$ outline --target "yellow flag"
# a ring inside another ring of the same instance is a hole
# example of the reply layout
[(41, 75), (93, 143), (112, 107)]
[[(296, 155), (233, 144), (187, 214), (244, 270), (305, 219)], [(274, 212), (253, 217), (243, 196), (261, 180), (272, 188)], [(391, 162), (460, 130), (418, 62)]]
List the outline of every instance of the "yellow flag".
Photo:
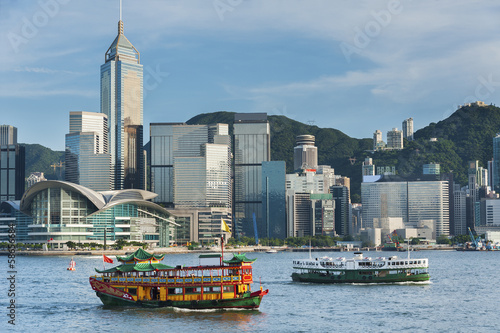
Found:
[(224, 231), (230, 233), (230, 231), (229, 227), (226, 222), (222, 219), (221, 222), (222, 220), (222, 226), (221, 224), (222, 231)]

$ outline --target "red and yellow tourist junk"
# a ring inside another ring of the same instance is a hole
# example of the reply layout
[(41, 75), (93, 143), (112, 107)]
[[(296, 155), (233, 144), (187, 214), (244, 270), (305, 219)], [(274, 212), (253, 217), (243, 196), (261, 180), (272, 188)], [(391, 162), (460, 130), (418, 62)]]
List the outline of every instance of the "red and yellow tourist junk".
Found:
[(239, 308), (258, 308), (262, 299), (269, 291), (262, 289), (252, 292), (250, 287), (253, 282), (252, 271), (252, 263), (257, 259), (249, 259), (243, 254), (235, 254), (231, 260), (222, 260), (221, 254), (200, 255), (198, 266), (185, 267), (181, 266), (171, 267), (161, 263), (164, 258), (164, 254), (158, 255), (151, 254), (139, 248), (134, 253), (124, 257), (117, 256), (117, 260), (122, 263), (118, 266), (103, 270), (95, 270), (102, 275), (90, 276), (90, 284), (104, 305), (155, 307), (173, 307), (195, 309)]

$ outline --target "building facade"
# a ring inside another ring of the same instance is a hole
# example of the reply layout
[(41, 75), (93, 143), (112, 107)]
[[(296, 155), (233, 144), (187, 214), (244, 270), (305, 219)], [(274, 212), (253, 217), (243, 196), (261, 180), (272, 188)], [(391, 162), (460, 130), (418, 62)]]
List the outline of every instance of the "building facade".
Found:
[(315, 137), (312, 135), (300, 135), (296, 137), (296, 145), (294, 148), (294, 170), (299, 171), (303, 169), (316, 169), (318, 165), (317, 147), (315, 147)]
[(118, 35), (105, 53), (105, 62), (101, 67), (101, 112), (107, 116), (108, 122), (107, 136), (111, 158), (111, 167), (113, 178), (113, 188), (118, 190), (131, 188), (144, 189), (144, 162), (142, 150), (143, 146), (143, 67), (140, 63), (140, 54), (125, 36), (123, 23), (120, 19), (118, 26)]
[(38, 244), (46, 244), (50, 240), (51, 248), (60, 249), (69, 241), (77, 243), (86, 243), (93, 242), (101, 244), (112, 244), (118, 240), (146, 242), (152, 246), (169, 246), (173, 237), (176, 224), (172, 215), (163, 208), (150, 201), (156, 194), (142, 190), (128, 190), (97, 192), (77, 184), (59, 181), (46, 181), (35, 184), (25, 192), (22, 199), (17, 207), (13, 203), (2, 204), (2, 211), (4, 216), (9, 215), (16, 218), (16, 224), (22, 226), (16, 230), (16, 237), (21, 237), (25, 243)]
[(413, 139), (414, 130), (413, 125), (413, 118), (407, 118), (409, 119), (405, 119), (402, 124), (403, 138), (408, 139), (406, 140), (412, 141)]
[(448, 181), (392, 181), (383, 177), (375, 182), (363, 182), (361, 185), (361, 191), (363, 211), (363, 225), (368, 228), (373, 228), (374, 219), (387, 218), (402, 218), (405, 226), (412, 227), (417, 227), (420, 220), (434, 220), (436, 224), (435, 231), (437, 236), (442, 234), (449, 235), (449, 206), (448, 185)]
[(403, 149), (403, 132), (398, 130), (397, 128), (393, 128), (392, 130), (387, 132), (387, 149)]
[(0, 201), (15, 200), (20, 200), (25, 190), (25, 147), (16, 143), (15, 145), (4, 145), (0, 146)]
[(260, 226), (258, 233), (261, 237), (282, 239), (286, 238), (286, 183), (285, 185), (286, 170), (285, 161), (264, 161), (262, 164), (262, 196), (263, 218), (263, 222)]
[(65, 138), (65, 163), (66, 167), (65, 176), (66, 181), (82, 185), (96, 191), (107, 191), (113, 188), (111, 168), (111, 156), (108, 152), (107, 131), (108, 126), (106, 115), (101, 113), (85, 112), (70, 112), (70, 120), (69, 125), (70, 131)]
[(16, 145), (17, 143), (17, 128), (13, 126), (9, 125), (0, 125), (0, 146), (7, 145)]
[(153, 123), (150, 127), (150, 138), (151, 146), (150, 163), (151, 169), (150, 178), (151, 190), (159, 195), (154, 201), (170, 208), (203, 207), (222, 207), (231, 208), (231, 191), (230, 138), (228, 134), (228, 125), (224, 124), (206, 125), (189, 125), (177, 123)]
[(233, 126), (234, 144), (233, 150), (234, 162), (234, 175), (233, 212), (234, 224), (236, 232), (251, 237), (255, 236), (253, 217), (255, 215), (256, 225), (263, 225), (262, 196), (262, 162), (271, 161), (270, 136), (270, 127), (266, 113), (236, 113)]

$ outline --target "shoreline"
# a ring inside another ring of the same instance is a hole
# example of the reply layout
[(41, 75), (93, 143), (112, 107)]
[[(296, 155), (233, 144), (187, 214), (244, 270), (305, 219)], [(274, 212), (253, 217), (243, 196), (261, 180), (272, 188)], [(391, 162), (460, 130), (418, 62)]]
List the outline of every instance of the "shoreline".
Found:
[[(122, 250), (68, 250), (66, 251), (52, 250), (45, 251), (33, 250), (28, 251), (24, 250), (16, 251), (15, 254), (21, 256), (88, 256), (105, 255), (109, 256), (118, 255), (122, 256), (131, 253), (136, 249), (127, 248)], [(245, 252), (259, 252), (264, 253), (272, 248), (280, 252), (309, 252), (309, 248), (299, 248), (260, 246), (247, 246), (249, 247), (229, 248), (224, 248), (224, 252), (228, 253)], [(217, 248), (190, 250), (186, 247), (177, 247), (175, 248), (164, 248), (146, 249), (146, 251), (158, 254), (180, 254), (195, 253), (200, 254), (221, 253), (221, 249)], [(387, 254), (406, 252), (408, 251), (377, 251), (376, 248), (350, 248), (352, 249), (333, 247), (331, 248), (312, 248), (310, 252), (352, 252), (357, 251), (364, 252), (389, 253)], [(460, 248), (449, 246), (437, 246), (413, 247), (411, 252), (415, 252), (427, 250), (436, 250), (455, 251)], [(9, 255), (9, 251), (0, 251), (0, 256), (5, 256)]]

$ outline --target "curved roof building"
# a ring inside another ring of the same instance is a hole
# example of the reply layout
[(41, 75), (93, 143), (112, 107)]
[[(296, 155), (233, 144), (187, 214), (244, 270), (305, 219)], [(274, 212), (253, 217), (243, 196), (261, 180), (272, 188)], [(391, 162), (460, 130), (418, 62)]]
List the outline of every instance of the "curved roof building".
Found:
[[(61, 248), (64, 243), (71, 241), (78, 243), (93, 243), (110, 244), (120, 239), (131, 241), (147, 242), (159, 246), (168, 246), (175, 223), (172, 215), (162, 207), (150, 201), (157, 195), (148, 191), (135, 189), (97, 192), (77, 184), (61, 181), (46, 181), (35, 184), (25, 192), (19, 205), (9, 205), (32, 220), (22, 234), (15, 235), (26, 239), (25, 243), (53, 243), (52, 247)], [(10, 216), (14, 215), (11, 209)]]

